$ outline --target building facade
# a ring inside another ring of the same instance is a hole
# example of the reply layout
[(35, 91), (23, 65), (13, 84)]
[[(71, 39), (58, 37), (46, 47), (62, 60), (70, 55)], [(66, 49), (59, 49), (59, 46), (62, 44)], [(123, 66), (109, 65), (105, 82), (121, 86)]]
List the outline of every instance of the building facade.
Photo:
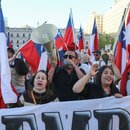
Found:
[[(6, 30), (5, 31), (7, 36), (8, 31), (10, 35), (10, 40), (12, 44), (15, 51), (19, 49), (17, 48), (19, 48), (29, 40), (27, 39), (30, 39), (32, 31), (33, 31), (33, 28), (28, 27), (24, 28), (12, 28), (6, 27)], [(75, 42), (77, 42), (78, 35), (79, 31), (79, 29), (75, 29)], [(66, 29), (60, 29), (62, 34), (63, 37)], [(85, 44), (86, 44), (88, 39), (84, 38), (85, 40)], [(83, 36), (86, 37), (86, 35)]]
[(99, 14), (98, 14), (95, 12), (93, 12), (90, 16), (89, 20), (87, 24), (86, 34), (87, 32), (87, 34), (91, 34), (92, 32), (92, 30), (94, 22), (94, 18), (96, 18), (96, 23), (98, 32), (101, 33), (103, 32), (103, 15)]
[(128, 4), (130, 1), (130, 0), (115, 0), (112, 6), (109, 11), (104, 14), (103, 19), (103, 32), (108, 34), (113, 33), (117, 33), (120, 25), (121, 21), (124, 11), (124, 10), (128, 5)]
[(99, 13), (93, 12), (90, 16), (89, 21), (87, 23), (86, 33), (89, 34), (93, 33), (92, 32), (92, 30), (94, 19), (95, 17), (96, 19), (97, 29), (99, 33), (114, 34), (116, 34), (118, 31), (121, 21), (122, 17), (124, 13), (124, 9), (129, 6), (128, 5), (130, 2), (130, 0), (114, 0), (113, 4), (112, 5), (108, 11), (102, 15), (98, 14)]
[(26, 41), (30, 38), (32, 30), (32, 28), (9, 28), (7, 27), (5, 31), (6, 31), (6, 36), (9, 30), (10, 38), (10, 40), (13, 45), (13, 48), (16, 50), (20, 47), (25, 43), (26, 43)]

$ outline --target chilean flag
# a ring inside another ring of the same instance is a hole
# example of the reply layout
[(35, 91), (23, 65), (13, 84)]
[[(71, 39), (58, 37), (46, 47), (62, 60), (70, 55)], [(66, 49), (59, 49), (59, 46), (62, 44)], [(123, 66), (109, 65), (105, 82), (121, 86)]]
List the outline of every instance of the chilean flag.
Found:
[(55, 38), (55, 44), (57, 49), (60, 50), (62, 49), (65, 43), (64, 44), (64, 40), (60, 31), (60, 29), (58, 29), (58, 32)]
[(78, 47), (79, 51), (80, 51), (84, 49), (84, 44), (83, 33), (81, 25), (79, 30), (78, 37)]
[[(130, 11), (129, 9), (126, 23), (126, 37), (125, 35), (126, 41), (126, 49), (127, 51), (126, 50), (127, 54), (126, 52), (127, 56), (127, 72), (129, 72), (130, 74)], [(130, 91), (130, 87), (128, 84), (127, 90), (128, 94)]]
[(34, 73), (38, 70), (39, 65), (40, 61), (40, 59), (42, 52), (44, 52), (45, 51), (42, 45), (40, 44), (38, 44), (34, 43), (30, 38), (19, 50), (19, 51), (25, 59), (29, 64), (31, 67)]
[(7, 46), (8, 48), (12, 48), (12, 44), (10, 40), (10, 32), (8, 32), (7, 37)]
[[(72, 13), (72, 11), (71, 9), (69, 16), (69, 18), (66, 30), (64, 36), (64, 42), (66, 43), (68, 50), (76, 50), (77, 49), (75, 41), (74, 29), (74, 25)], [(63, 49), (66, 50), (66, 46), (65, 45)]]
[(123, 25), (120, 33), (119, 36), (115, 50), (115, 63), (118, 68), (120, 71), (122, 75), (122, 78), (120, 82), (120, 86), (119, 84), (121, 94), (125, 96), (126, 94), (127, 96), (126, 91), (127, 77), (127, 62), (126, 51), (126, 47), (125, 32), (125, 21)]
[(9, 64), (8, 60), (7, 51), (7, 40), (5, 34), (4, 21), (3, 14), (1, 6), (1, 2), (0, 5), (0, 108), (3, 108), (7, 106), (4, 104), (16, 103), (17, 101), (17, 96), (14, 92), (12, 88), (10, 83), (11, 81), (11, 76)]
[(96, 19), (94, 19), (93, 29), (92, 30), (92, 34), (90, 38), (90, 40), (88, 46), (88, 54), (92, 57), (90, 57), (92, 61), (94, 59), (93, 54), (92, 52), (98, 50), (99, 49), (98, 36), (97, 27), (96, 23)]
[(58, 51), (60, 60), (59, 63), (60, 64), (62, 64), (64, 59), (63, 56), (65, 51), (63, 50), (63, 46), (64, 48), (65, 46), (67, 51), (67, 47), (62, 36), (62, 35), (59, 29), (58, 28), (58, 32), (55, 38), (55, 45)]

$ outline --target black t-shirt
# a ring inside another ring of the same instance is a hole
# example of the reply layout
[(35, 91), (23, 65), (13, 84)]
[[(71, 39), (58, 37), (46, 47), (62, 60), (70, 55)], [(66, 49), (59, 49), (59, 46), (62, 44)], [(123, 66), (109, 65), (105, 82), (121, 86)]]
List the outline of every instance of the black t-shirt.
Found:
[(115, 87), (111, 88), (111, 93), (110, 94), (106, 94), (106, 92), (102, 89), (103, 88), (99, 86), (94, 83), (89, 82), (89, 83), (86, 84), (84, 89), (83, 90), (80, 94), (86, 99), (93, 99), (106, 97), (114, 95), (115, 93), (119, 93), (119, 91), (117, 87)]
[(66, 101), (79, 100), (79, 95), (74, 93), (72, 89), (74, 84), (79, 80), (75, 70), (72, 70), (74, 71), (70, 74), (68, 74), (68, 72), (63, 68), (65, 67), (57, 67), (54, 74), (53, 79), (53, 81), (51, 82), (53, 82), (56, 94), (58, 97), (60, 101)]

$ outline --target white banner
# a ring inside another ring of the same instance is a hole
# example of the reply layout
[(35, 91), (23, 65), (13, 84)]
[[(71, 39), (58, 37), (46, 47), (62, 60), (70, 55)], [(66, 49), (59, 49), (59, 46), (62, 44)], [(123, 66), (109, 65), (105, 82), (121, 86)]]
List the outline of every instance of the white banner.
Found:
[(43, 105), (32, 106), (19, 108), (5, 109), (0, 109), (0, 130), (130, 130), (130, 98), (128, 95), (127, 97), (121, 98), (110, 97), (106, 98), (89, 100), (78, 101), (66, 102), (53, 102)]

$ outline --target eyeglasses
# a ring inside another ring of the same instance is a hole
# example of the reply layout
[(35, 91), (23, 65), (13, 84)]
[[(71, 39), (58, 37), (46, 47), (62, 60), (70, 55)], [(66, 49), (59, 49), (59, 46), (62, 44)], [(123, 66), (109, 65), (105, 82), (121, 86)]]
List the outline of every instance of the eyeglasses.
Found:
[(64, 59), (67, 59), (67, 57), (70, 59), (77, 58), (75, 56), (71, 55), (64, 55)]

